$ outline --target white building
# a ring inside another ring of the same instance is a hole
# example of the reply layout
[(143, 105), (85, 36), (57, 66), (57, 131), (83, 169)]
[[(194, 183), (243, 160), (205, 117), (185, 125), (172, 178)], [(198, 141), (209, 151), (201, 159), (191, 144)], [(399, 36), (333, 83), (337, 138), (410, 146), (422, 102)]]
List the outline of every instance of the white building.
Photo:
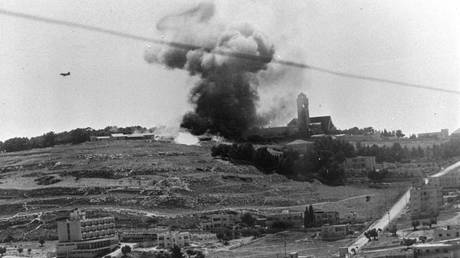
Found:
[(117, 247), (119, 243), (118, 235), (115, 230), (115, 222), (114, 217), (107, 217), (87, 219), (85, 212), (75, 209), (66, 216), (57, 220), (58, 243), (56, 245), (56, 252), (57, 258), (90, 258), (102, 256), (105, 254), (109, 253)]
[(177, 246), (181, 248), (190, 245), (190, 240), (191, 236), (189, 232), (173, 232), (169, 231), (167, 232), (159, 233), (158, 236), (158, 247), (168, 249)]
[(240, 216), (240, 214), (235, 212), (230, 212), (232, 213), (220, 213), (207, 215), (204, 217), (202, 222), (200, 223), (203, 230), (212, 231), (220, 230), (224, 228), (232, 228), (238, 223), (241, 221)]
[(433, 239), (436, 241), (445, 240), (447, 239), (460, 238), (460, 225), (448, 225), (445, 227), (440, 227), (435, 229), (433, 233)]
[(431, 182), (427, 184), (423, 184), (416, 186), (412, 187), (410, 194), (410, 201), (409, 206), (412, 220), (419, 220), (434, 219), (438, 216), (440, 207), (442, 206), (442, 193), (439, 187)]

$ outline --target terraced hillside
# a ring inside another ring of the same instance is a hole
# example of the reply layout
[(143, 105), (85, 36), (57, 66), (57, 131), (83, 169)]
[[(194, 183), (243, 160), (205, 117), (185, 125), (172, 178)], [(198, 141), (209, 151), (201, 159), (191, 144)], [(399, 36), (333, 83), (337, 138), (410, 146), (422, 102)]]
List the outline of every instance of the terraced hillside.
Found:
[[(21, 152), (0, 154), (0, 216), (21, 212), (79, 206), (106, 206), (123, 207), (149, 210), (165, 214), (173, 214), (221, 208), (270, 208), (299, 205), (297, 209), (303, 209), (305, 204), (325, 202), (321, 206), (340, 209), (366, 212), (370, 205), (363, 205), (364, 195), (374, 196), (376, 209), (383, 209), (385, 201), (389, 203), (399, 192), (382, 189), (371, 189), (364, 186), (351, 186), (329, 187), (316, 182), (312, 183), (293, 181), (277, 174), (267, 175), (248, 165), (237, 165), (210, 156), (211, 143), (207, 143), (203, 146), (191, 146), (169, 143), (138, 140), (123, 141), (91, 142), (78, 145), (67, 145)], [(335, 202), (343, 199), (347, 201)]]

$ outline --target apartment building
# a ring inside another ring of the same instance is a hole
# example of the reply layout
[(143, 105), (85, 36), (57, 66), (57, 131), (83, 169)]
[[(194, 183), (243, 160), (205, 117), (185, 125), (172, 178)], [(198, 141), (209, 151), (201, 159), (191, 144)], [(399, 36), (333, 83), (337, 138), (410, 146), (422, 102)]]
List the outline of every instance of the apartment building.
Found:
[(58, 243), (56, 245), (56, 252), (57, 258), (91, 258), (100, 256), (109, 253), (117, 247), (119, 243), (117, 232), (115, 230), (115, 222), (114, 217), (86, 218), (86, 213), (81, 211), (78, 209), (74, 209), (65, 216), (57, 220)]
[(190, 242), (191, 236), (189, 232), (175, 232), (170, 231), (166, 232), (160, 233), (158, 235), (158, 247), (168, 249), (177, 246), (181, 248), (190, 245)]
[(414, 220), (434, 219), (438, 216), (440, 207), (442, 206), (442, 193), (439, 187), (431, 182), (427, 184), (423, 183), (422, 184), (412, 187), (410, 195), (410, 201), (409, 208), (410, 206), (411, 219)]

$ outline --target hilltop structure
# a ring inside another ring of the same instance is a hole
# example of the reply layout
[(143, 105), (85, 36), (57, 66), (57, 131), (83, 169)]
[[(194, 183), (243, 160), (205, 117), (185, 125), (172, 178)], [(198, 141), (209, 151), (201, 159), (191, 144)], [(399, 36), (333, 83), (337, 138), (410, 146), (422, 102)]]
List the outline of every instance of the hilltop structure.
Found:
[(255, 128), (246, 133), (246, 136), (257, 136), (267, 138), (284, 138), (296, 136), (301, 137), (308, 137), (312, 135), (319, 134), (332, 134), (337, 130), (332, 122), (331, 116), (324, 116), (310, 117), (309, 106), (309, 102), (307, 97), (304, 93), (300, 93), (297, 98), (297, 118), (293, 118), (286, 126), (276, 127), (259, 128)]

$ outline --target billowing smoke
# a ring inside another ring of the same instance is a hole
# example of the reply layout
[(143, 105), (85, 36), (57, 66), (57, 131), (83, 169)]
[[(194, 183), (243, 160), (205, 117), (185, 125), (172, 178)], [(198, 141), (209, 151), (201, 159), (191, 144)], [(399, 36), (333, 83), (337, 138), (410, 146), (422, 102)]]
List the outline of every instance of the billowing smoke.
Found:
[(256, 111), (258, 98), (258, 72), (265, 70), (272, 59), (274, 54), (274, 47), (263, 34), (255, 30), (252, 26), (245, 24), (234, 26), (226, 26), (213, 20), (215, 12), (214, 5), (210, 3), (203, 3), (182, 13), (166, 16), (158, 22), (157, 29), (166, 35), (171, 42), (182, 43), (181, 48), (176, 45), (166, 45), (158, 49), (148, 48), (145, 54), (145, 61), (152, 63), (160, 63), (171, 69), (177, 68), (186, 70), (192, 75), (201, 78), (190, 92), (190, 101), (194, 107), (194, 111), (184, 115), (181, 126), (188, 129), (194, 134), (201, 134), (207, 132), (216, 133), (229, 138), (239, 138), (249, 128), (263, 124), (264, 120)]

